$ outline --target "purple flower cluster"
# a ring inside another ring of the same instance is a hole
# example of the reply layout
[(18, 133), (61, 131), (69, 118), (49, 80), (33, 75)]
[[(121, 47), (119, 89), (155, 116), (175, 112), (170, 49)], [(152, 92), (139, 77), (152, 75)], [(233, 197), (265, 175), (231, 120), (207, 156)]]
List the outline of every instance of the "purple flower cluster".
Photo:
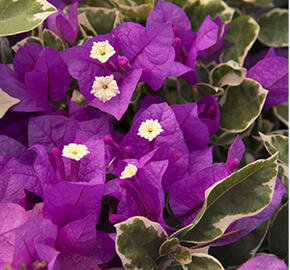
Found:
[[(129, 131), (124, 135), (115, 131), (109, 114), (120, 120), (125, 113), (138, 83), (145, 82), (155, 91), (161, 88), (166, 78), (182, 76), (190, 85), (198, 82), (195, 64), (197, 60), (212, 57), (221, 49), (229, 24), (224, 25), (219, 18), (212, 19), (207, 16), (196, 34), (191, 29), (191, 23), (182, 9), (171, 3), (160, 1), (148, 16), (146, 27), (132, 22), (120, 24), (110, 33), (91, 38), (82, 45), (74, 46), (61, 52), (33, 43), (27, 43), (17, 51), (13, 61), (13, 69), (4, 64), (0, 64), (0, 87), (11, 96), (21, 100), (1, 119), (0, 136), (0, 215), (2, 219), (0, 226), (0, 269), (46, 269), (50, 270), (91, 269), (106, 269), (115, 255), (115, 231), (102, 229), (102, 222), (111, 225), (134, 216), (143, 216), (160, 224), (169, 234), (177, 230), (168, 223), (164, 214), (166, 201), (174, 217), (180, 219), (183, 227), (191, 223), (200, 210), (205, 199), (205, 192), (209, 187), (233, 173), (239, 166), (245, 150), (244, 142), (237, 136), (228, 151), (226, 161), (214, 164), (213, 148), (210, 144), (210, 136), (216, 133), (219, 128), (220, 115), (217, 97), (205, 96), (196, 103), (169, 105), (161, 98), (147, 96), (140, 104)], [(287, 99), (288, 69), (288, 60), (278, 56), (271, 50), (264, 59), (255, 64), (247, 73), (247, 77), (256, 80), (270, 91), (265, 105), (269, 107), (282, 103)], [(277, 179), (272, 202), (261, 212), (253, 217), (243, 218), (231, 224), (227, 231), (240, 230), (237, 234), (229, 236), (215, 242), (216, 246), (232, 243), (246, 235), (272, 216), (286, 191), (281, 181)], [(45, 25), (71, 46), (75, 44), (78, 30), (77, 21), (77, 3), (73, 3), (68, 19), (61, 10), (49, 17)], [(87, 106), (80, 106), (73, 102), (68, 90), (76, 81), (83, 97), (88, 101)], [(50, 1), (61, 9), (67, 4), (77, 1)], [(101, 205), (107, 201), (107, 209)], [(115, 259), (115, 266), (121, 264)], [(65, 104), (64, 109), (59, 103)]]

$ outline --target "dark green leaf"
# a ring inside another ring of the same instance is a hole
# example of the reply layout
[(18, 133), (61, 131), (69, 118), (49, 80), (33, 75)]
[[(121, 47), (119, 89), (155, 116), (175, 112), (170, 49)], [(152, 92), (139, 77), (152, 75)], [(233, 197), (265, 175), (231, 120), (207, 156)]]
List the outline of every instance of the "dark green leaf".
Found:
[(224, 93), (224, 89), (220, 87), (218, 87), (205, 83), (198, 83), (194, 85), (194, 88), (195, 90), (201, 97), (210, 95), (211, 96), (219, 96), (223, 94)]
[(209, 71), (206, 66), (205, 66), (201, 64), (197, 64), (195, 68), (196, 71), (198, 76), (198, 81), (203, 83), (209, 83)]
[(9, 64), (7, 63), (12, 63), (13, 59), (13, 53), (10, 47), (9, 40), (5, 37), (0, 37), (0, 63)]
[(259, 26), (255, 20), (251, 16), (243, 15), (238, 17), (233, 20), (225, 38), (226, 41), (235, 44), (233, 46), (223, 52), (221, 56), (221, 61), (226, 62), (232, 60), (236, 62), (241, 66), (243, 66), (244, 59), (257, 38), (259, 33)]
[(89, 7), (85, 8), (79, 9), (80, 16), (81, 15), (86, 17), (87, 22), (86, 24), (82, 18), (80, 18), (80, 24), (86, 27), (91, 31), (93, 30), (94, 33), (99, 34), (105, 34), (111, 32), (115, 25), (115, 23), (117, 16), (119, 12), (115, 9), (111, 9), (94, 7)]
[(218, 65), (213, 69), (212, 69), (210, 73), (211, 83), (213, 85), (222, 87), (226, 85), (233, 86), (235, 86), (240, 85), (245, 78), (247, 70), (244, 68), (237, 66), (234, 64), (235, 62), (230, 61), (226, 63), (222, 63)]
[(173, 234), (171, 237), (182, 234), (180, 240), (185, 242), (198, 243), (214, 241), (220, 237), (231, 223), (241, 218), (255, 215), (264, 209), (271, 202), (274, 190), (278, 168), (277, 167), (277, 154), (265, 160), (258, 160), (248, 165), (210, 187), (205, 193), (205, 201), (199, 213), (191, 224)]
[(12, 48), (13, 51), (16, 52), (17, 52), (19, 48), (23, 47), (25, 43), (37, 43), (41, 45), (44, 45), (42, 44), (43, 42), (40, 38), (32, 36), (30, 36), (28, 37), (24, 39), (23, 39), (15, 44)]
[(161, 245), (167, 238), (167, 234), (161, 226), (160, 224), (153, 222), (149, 220), (144, 217), (140, 217), (136, 216), (138, 217), (133, 217), (121, 223), (116, 224), (115, 226), (117, 230), (116, 247), (117, 253), (122, 261), (123, 265), (126, 269), (134, 269), (138, 268), (140, 269), (149, 270), (153, 269), (156, 265), (156, 261), (159, 256), (159, 250)]
[(154, 7), (154, 0), (121, 0), (123, 1), (117, 0), (111, 0), (111, 1), (120, 12), (131, 20), (137, 22), (145, 22), (150, 12)]
[(206, 17), (207, 15), (211, 15), (211, 18), (220, 17), (223, 22), (226, 23), (231, 21), (234, 13), (234, 9), (230, 8), (226, 3), (221, 0), (189, 0), (185, 7), (185, 11), (191, 21), (192, 27), (193, 32), (197, 32), (200, 26)]
[(285, 203), (280, 209), (272, 223), (271, 226), (269, 233), (269, 237), (268, 238), (270, 251), (279, 257), (279, 258), (284, 259), (288, 254), (288, 203)]
[(163, 242), (161, 246), (160, 247), (159, 253), (161, 256), (165, 256), (171, 253), (175, 253), (179, 246), (179, 242), (178, 238), (172, 238)]
[(237, 266), (242, 264), (250, 258), (255, 255), (256, 252), (262, 243), (268, 231), (270, 221), (265, 222), (249, 234), (238, 241), (234, 243), (228, 245), (216, 247), (210, 247), (210, 254), (218, 259), (225, 267), (232, 266)]
[(278, 105), (273, 107), (273, 109), (274, 113), (279, 120), (287, 126), (288, 126), (289, 121), (288, 118), (288, 113), (289, 109), (288, 108), (288, 104), (280, 104)]
[(260, 114), (262, 110), (268, 91), (262, 88), (262, 86), (257, 82), (253, 80), (249, 79), (245, 79), (241, 85), (237, 86), (228, 87), (225, 94), (220, 102), (221, 104), (220, 110), (221, 116), (220, 127), (224, 130), (235, 133), (243, 131), (247, 129), (255, 120)]
[(44, 47), (51, 47), (58, 51), (63, 51), (65, 48), (65, 46), (62, 40), (56, 34), (51, 31), (47, 29), (45, 29), (42, 33), (42, 35)]
[(192, 255), (192, 262), (189, 264), (185, 265), (185, 269), (192, 270), (224, 270), (223, 266), (220, 263), (217, 259), (209, 255), (200, 253), (195, 253), (193, 254)]
[(270, 11), (258, 18), (258, 22), (260, 26), (259, 41), (269, 47), (288, 47), (288, 10), (284, 9), (279, 9), (277, 8)]
[(276, 153), (277, 152), (279, 152), (278, 157), (278, 159), (284, 163), (286, 165), (288, 165), (288, 137), (281, 135), (265, 135), (259, 132), (259, 134), (261, 137), (263, 141), (264, 145), (268, 152), (272, 155)]

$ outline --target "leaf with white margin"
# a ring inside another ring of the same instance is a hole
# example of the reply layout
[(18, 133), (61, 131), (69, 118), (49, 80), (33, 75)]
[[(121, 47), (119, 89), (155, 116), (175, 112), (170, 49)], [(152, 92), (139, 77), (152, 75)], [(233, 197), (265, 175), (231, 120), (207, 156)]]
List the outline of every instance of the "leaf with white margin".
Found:
[(229, 61), (226, 63), (222, 63), (218, 65), (213, 69), (210, 72), (210, 77), (212, 86), (213, 85), (222, 87), (226, 85), (233, 86), (235, 86), (240, 85), (245, 78), (247, 72), (246, 68), (240, 67), (233, 61)]
[(257, 19), (260, 26), (260, 32), (258, 37), (259, 41), (269, 47), (288, 47), (288, 10), (286, 9), (275, 8), (264, 14)]
[(33, 36), (28, 36), (28, 37), (21, 40), (11, 47), (12, 49), (15, 53), (27, 43), (37, 43), (43, 46), (43, 40), (37, 37)]
[(220, 87), (217, 87), (207, 83), (196, 83), (193, 87), (196, 92), (203, 97), (204, 96), (209, 96), (207, 95), (214, 96), (219, 96), (223, 94), (224, 93), (224, 89)]
[(0, 36), (7, 36), (17, 34), (24, 32), (29, 31), (35, 28), (39, 25), (50, 15), (56, 12), (58, 10), (46, 0), (0, 0)]
[(9, 109), (10, 108), (16, 104), (17, 104), (21, 101), (19, 99), (12, 97), (9, 95), (4, 91), (0, 88), (0, 119), (2, 118)]
[(289, 184), (289, 170), (288, 166), (284, 165), (284, 163), (279, 163), (278, 172), (278, 176), (281, 181), (287, 190), (290, 188), (288, 188)]
[(192, 261), (191, 252), (190, 254), (190, 249), (182, 246), (180, 246), (179, 249), (175, 255), (175, 257), (176, 261), (183, 265), (186, 265), (191, 263)]
[(105, 34), (111, 32), (115, 26), (115, 23), (119, 13), (120, 12), (116, 9), (110, 9), (99, 7), (87, 7), (83, 8), (79, 8), (78, 11), (79, 16), (78, 16), (80, 24), (85, 27), (96, 35), (97, 34)]
[(269, 7), (273, 7), (273, 0), (237, 0), (239, 1), (232, 0), (234, 1), (229, 2), (236, 7), (240, 8), (240, 9), (246, 4), (250, 4), (254, 6)]
[(273, 111), (276, 117), (283, 123), (288, 127), (289, 123), (288, 116), (289, 107), (288, 104), (280, 104), (278, 105), (273, 107)]
[(165, 256), (172, 253), (175, 253), (179, 247), (179, 242), (178, 238), (174, 238), (176, 237), (165, 240), (161, 245), (159, 251), (160, 256)]
[(167, 2), (171, 2), (174, 3), (174, 4), (179, 6), (182, 7), (187, 3), (187, 0), (167, 0)]
[(135, 216), (130, 218), (123, 222), (119, 223), (115, 225), (117, 233), (116, 240), (116, 251), (122, 262), (125, 269), (136, 269), (149, 270), (153, 269), (156, 265), (156, 261), (159, 256), (159, 250), (161, 245), (168, 237), (166, 232), (159, 223), (153, 222), (144, 217), (139, 216)]
[(190, 264), (186, 265), (185, 264), (186, 269), (191, 270), (197, 270), (195, 269), (202, 270), (224, 270), (224, 269), (220, 262), (215, 258), (214, 257), (207, 254), (199, 253), (196, 253), (192, 254), (192, 261)]
[(191, 256), (191, 263), (183, 265), (178, 264), (177, 262), (173, 262), (171, 265), (166, 268), (166, 270), (224, 270), (224, 269), (220, 262), (215, 258), (214, 257), (207, 254), (201, 253), (192, 253)]
[(185, 7), (185, 11), (191, 21), (192, 29), (195, 32), (197, 32), (200, 26), (208, 14), (213, 19), (219, 16), (223, 23), (231, 22), (234, 13), (235, 12), (233, 8), (229, 7), (224, 1), (220, 0), (188, 0), (188, 2)]
[(137, 22), (145, 22), (150, 12), (154, 7), (154, 0), (132, 1), (131, 0), (125, 1), (115, 0), (111, 0), (111, 1), (116, 8), (120, 10), (121, 13), (127, 17), (132, 21)]
[(276, 255), (280, 258), (283, 259), (287, 257), (288, 253), (288, 222), (289, 224), (288, 217), (288, 202), (285, 203), (285, 204), (281, 206), (272, 222), (268, 237), (269, 248), (271, 252), (272, 253)]
[(202, 83), (197, 83), (193, 86), (186, 83), (182, 83), (181, 86), (182, 91), (181, 92), (182, 98), (186, 101), (185, 103), (191, 102), (195, 102), (199, 101), (202, 97), (206, 96), (210, 96), (217, 97), (223, 95), (224, 91), (224, 89), (220, 87), (216, 87), (207, 83), (200, 82)]
[(233, 46), (227, 49), (222, 53), (220, 58), (221, 62), (226, 62), (232, 60), (236, 62), (241, 66), (243, 66), (244, 60), (248, 52), (256, 40), (258, 36), (259, 32), (259, 26), (255, 20), (251, 16), (243, 15), (238, 17), (233, 20), (229, 29), (227, 32), (225, 39), (227, 42), (235, 44)]
[(247, 129), (257, 118), (260, 114), (264, 105), (268, 91), (264, 89), (259, 83), (251, 79), (246, 78), (239, 86), (232, 86), (227, 88), (225, 94), (221, 100), (220, 109), (221, 116), (220, 127), (224, 130), (232, 133), (236, 133), (241, 132)]
[(44, 47), (51, 47), (58, 51), (61, 51), (65, 49), (65, 46), (63, 42), (60, 37), (48, 29), (44, 29), (42, 33), (42, 36)]
[(270, 221), (266, 221), (250, 233), (234, 243), (222, 246), (214, 247), (210, 247), (209, 251), (211, 255), (218, 259), (225, 267), (234, 266), (240, 265), (253, 256), (254, 256), (264, 240), (268, 232)]
[(287, 167), (288, 163), (288, 137), (281, 135), (266, 135), (260, 132), (259, 133), (263, 141), (263, 143), (267, 151), (272, 155), (276, 153), (277, 152), (279, 152), (278, 157), (279, 161), (283, 162)]
[(273, 197), (277, 173), (278, 173), (277, 154), (267, 159), (258, 160), (246, 166), (232, 174), (226, 178), (216, 183), (205, 191), (205, 201), (201, 210), (191, 224), (174, 233), (171, 237), (182, 234), (179, 238), (181, 242), (197, 243), (201, 243), (213, 241), (221, 237), (230, 224), (239, 219), (256, 215), (269, 205)]
[(13, 55), (12, 51), (10, 47), (10, 43), (8, 39), (9, 38), (4, 37), (0, 37), (0, 63), (5, 64), (9, 64), (13, 62)]

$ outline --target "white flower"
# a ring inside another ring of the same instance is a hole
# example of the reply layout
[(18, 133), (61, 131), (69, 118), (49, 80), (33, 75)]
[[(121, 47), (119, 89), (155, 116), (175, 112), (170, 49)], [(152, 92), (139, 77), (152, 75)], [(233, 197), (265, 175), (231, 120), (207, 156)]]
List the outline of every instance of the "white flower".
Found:
[(114, 97), (118, 94), (120, 94), (118, 86), (116, 80), (114, 80), (114, 76), (112, 75), (108, 76), (104, 76), (106, 77), (101, 76), (99, 77), (95, 77), (95, 80), (93, 84), (92, 89), (90, 93), (92, 94), (100, 100), (104, 102), (108, 101), (113, 97)]
[(94, 59), (96, 59), (103, 63), (107, 62), (109, 58), (115, 54), (116, 52), (112, 46), (110, 44), (108, 40), (104, 41), (98, 42), (93, 42), (93, 44), (92, 48), (90, 52), (90, 57)]
[(121, 174), (120, 179), (124, 179), (133, 177), (135, 174), (136, 176), (136, 174), (138, 170), (136, 166), (132, 164), (128, 164), (124, 169), (122, 173)]
[(155, 138), (162, 132), (164, 131), (161, 126), (158, 120), (148, 119), (144, 122), (142, 122), (138, 130), (138, 135), (150, 141), (151, 141)]
[(86, 146), (82, 144), (71, 143), (69, 144), (64, 146), (63, 150), (62, 151), (62, 156), (78, 161), (86, 155), (90, 153), (88, 150), (87, 146)]

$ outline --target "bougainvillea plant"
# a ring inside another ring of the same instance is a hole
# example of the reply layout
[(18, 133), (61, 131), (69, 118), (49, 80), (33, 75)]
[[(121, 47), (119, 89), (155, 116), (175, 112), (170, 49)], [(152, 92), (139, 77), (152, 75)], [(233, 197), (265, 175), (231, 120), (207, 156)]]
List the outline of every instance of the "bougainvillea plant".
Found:
[(287, 1), (259, 0), (28, 0), (1, 0), (0, 5), (0, 265), (0, 270), (111, 270), (125, 269), (156, 270), (220, 270), (224, 269), (257, 270), (286, 270), (288, 262), (288, 18)]

